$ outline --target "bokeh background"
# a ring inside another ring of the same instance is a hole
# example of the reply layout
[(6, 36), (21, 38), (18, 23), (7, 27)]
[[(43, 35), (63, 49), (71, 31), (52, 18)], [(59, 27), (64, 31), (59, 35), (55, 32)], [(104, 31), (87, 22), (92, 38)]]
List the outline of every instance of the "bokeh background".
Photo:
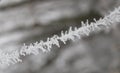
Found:
[[(69, 26), (76, 27), (81, 27), (81, 21), (87, 22), (86, 21), (88, 18), (89, 22), (93, 22), (94, 17), (97, 20), (107, 14), (111, 11), (116, 7), (120, 6), (120, 0), (0, 0), (0, 49), (2, 49), (8, 51), (18, 49), (23, 45), (23, 43), (29, 44), (38, 41), (42, 40), (46, 40), (47, 37), (51, 37), (55, 34), (60, 35), (61, 31), (64, 30), (62, 31), (68, 30)], [(57, 46), (53, 46), (53, 47), (50, 52), (46, 53), (41, 52), (39, 55), (30, 55), (23, 57), (21, 57), (23, 61), (22, 63), (18, 63), (7, 67), (1, 67), (0, 65), (0, 73), (120, 73), (120, 29), (119, 25), (117, 25), (107, 33), (103, 31), (102, 31), (96, 34), (90, 35), (89, 37), (85, 37), (80, 40), (76, 38), (76, 40), (74, 41), (68, 41), (66, 45), (62, 43), (60, 43), (61, 47), (59, 49)]]

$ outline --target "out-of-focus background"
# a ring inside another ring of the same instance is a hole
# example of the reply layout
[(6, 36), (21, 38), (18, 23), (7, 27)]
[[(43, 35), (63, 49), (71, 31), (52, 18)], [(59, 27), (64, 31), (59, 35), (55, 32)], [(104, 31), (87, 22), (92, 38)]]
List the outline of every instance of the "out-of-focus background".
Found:
[[(27, 44), (42, 40), (46, 40), (47, 37), (52, 37), (55, 33), (59, 35), (62, 30), (64, 31), (68, 29), (70, 26), (75, 27), (81, 27), (81, 21), (85, 21), (88, 19), (91, 23), (95, 17), (97, 20), (107, 14), (116, 7), (120, 6), (120, 0), (0, 0), (0, 49), (7, 50), (5, 51), (10, 50), (19, 49), (22, 44), (25, 43)], [(120, 27), (118, 26), (117, 26), (107, 33), (103, 31), (100, 32), (96, 34), (91, 35), (80, 40), (76, 39), (74, 42), (69, 40), (65, 46), (62, 42), (60, 48), (53, 46), (51, 52), (46, 53), (42, 53), (42, 52), (38, 55), (31, 55), (23, 57), (22, 58), (23, 62), (12, 65), (6, 68), (4, 67), (0, 67), (0, 73), (120, 73)]]

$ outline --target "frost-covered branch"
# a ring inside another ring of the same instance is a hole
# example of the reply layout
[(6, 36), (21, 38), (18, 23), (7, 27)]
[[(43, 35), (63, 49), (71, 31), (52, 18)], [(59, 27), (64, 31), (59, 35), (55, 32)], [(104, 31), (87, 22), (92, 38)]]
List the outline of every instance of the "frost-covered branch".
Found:
[(85, 36), (89, 36), (92, 33), (98, 33), (100, 31), (109, 31), (112, 26), (113, 25), (114, 25), (120, 22), (120, 7), (117, 8), (112, 12), (108, 15), (107, 15), (102, 19), (97, 20), (99, 21), (94, 20), (96, 21), (89, 24), (88, 21), (85, 23), (81, 22), (82, 26), (83, 27), (77, 28), (72, 29), (72, 27), (69, 28), (69, 30), (64, 32), (62, 31), (60, 36), (56, 35), (52, 36), (54, 37), (49, 38), (48, 37), (46, 41), (42, 41), (30, 44), (31, 45), (24, 45), (19, 49), (15, 50), (11, 52), (6, 52), (0, 49), (0, 64), (3, 65), (10, 64), (14, 64), (18, 62), (22, 62), (22, 59), (21, 61), (20, 56), (24, 56), (32, 54), (36, 55), (40, 53), (40, 51), (45, 52), (46, 52), (50, 51), (53, 45), (55, 45), (59, 47), (60, 47), (59, 43), (60, 41), (64, 43), (65, 45), (66, 43), (66, 41), (71, 40), (73, 40), (73, 42), (76, 37), (80, 39)]

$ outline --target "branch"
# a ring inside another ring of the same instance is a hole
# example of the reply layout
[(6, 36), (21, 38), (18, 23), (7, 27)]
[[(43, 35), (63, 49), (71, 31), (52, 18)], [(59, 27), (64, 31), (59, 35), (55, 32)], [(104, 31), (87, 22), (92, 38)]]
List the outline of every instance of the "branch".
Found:
[(89, 24), (88, 25), (88, 21), (85, 23), (81, 22), (82, 26), (83, 27), (78, 28), (74, 28), (74, 31), (71, 26), (68, 31), (63, 32), (62, 30), (61, 35), (62, 36), (54, 35), (53, 37), (49, 38), (48, 37), (46, 41), (42, 41), (30, 44), (31, 45), (25, 45), (25, 44), (21, 47), (22, 48), (18, 50), (18, 49), (8, 53), (9, 52), (6, 52), (2, 50), (0, 50), (0, 64), (3, 65), (10, 65), (11, 63), (14, 64), (18, 62), (22, 62), (22, 59), (21, 61), (20, 56), (24, 56), (32, 54), (36, 55), (40, 53), (40, 51), (45, 52), (49, 52), (51, 49), (53, 45), (55, 45), (59, 47), (60, 47), (59, 42), (62, 41), (65, 45), (66, 43), (66, 41), (71, 40), (73, 40), (73, 42), (76, 37), (80, 39), (85, 36), (89, 36), (91, 32), (92, 33), (99, 33), (101, 31), (109, 31), (112, 26), (112, 25), (116, 24), (120, 22), (120, 7), (117, 8), (112, 12), (108, 15), (107, 15), (102, 19), (97, 20), (99, 21), (94, 20), (96, 21)]

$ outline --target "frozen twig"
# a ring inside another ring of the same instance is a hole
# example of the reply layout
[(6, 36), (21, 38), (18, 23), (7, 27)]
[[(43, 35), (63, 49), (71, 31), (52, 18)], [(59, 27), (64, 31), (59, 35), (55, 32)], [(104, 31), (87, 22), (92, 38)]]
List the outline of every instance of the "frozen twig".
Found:
[(72, 27), (69, 28), (69, 30), (64, 32), (62, 31), (60, 36), (56, 35), (52, 36), (54, 37), (49, 38), (48, 37), (46, 41), (42, 41), (30, 44), (31, 45), (23, 45), (18, 51), (18, 49), (8, 53), (9, 52), (6, 52), (0, 49), (0, 63), (1, 65), (5, 65), (14, 64), (18, 62), (22, 62), (22, 59), (21, 61), (20, 56), (24, 56), (32, 54), (36, 55), (40, 53), (40, 51), (45, 52), (46, 52), (50, 51), (53, 45), (55, 45), (59, 47), (60, 47), (59, 41), (60, 43), (60, 41), (64, 43), (65, 45), (66, 43), (66, 41), (71, 40), (73, 40), (73, 42), (76, 37), (80, 39), (85, 36), (89, 36), (91, 32), (92, 33), (98, 33), (100, 31), (106, 31), (110, 30), (110, 27), (113, 27), (111, 26), (120, 22), (120, 7), (117, 8), (112, 12), (108, 15), (107, 15), (102, 19), (97, 20), (99, 21), (94, 20), (96, 21), (89, 24), (88, 21), (85, 23), (81, 22), (82, 26), (83, 27), (77, 28), (72, 29)]

